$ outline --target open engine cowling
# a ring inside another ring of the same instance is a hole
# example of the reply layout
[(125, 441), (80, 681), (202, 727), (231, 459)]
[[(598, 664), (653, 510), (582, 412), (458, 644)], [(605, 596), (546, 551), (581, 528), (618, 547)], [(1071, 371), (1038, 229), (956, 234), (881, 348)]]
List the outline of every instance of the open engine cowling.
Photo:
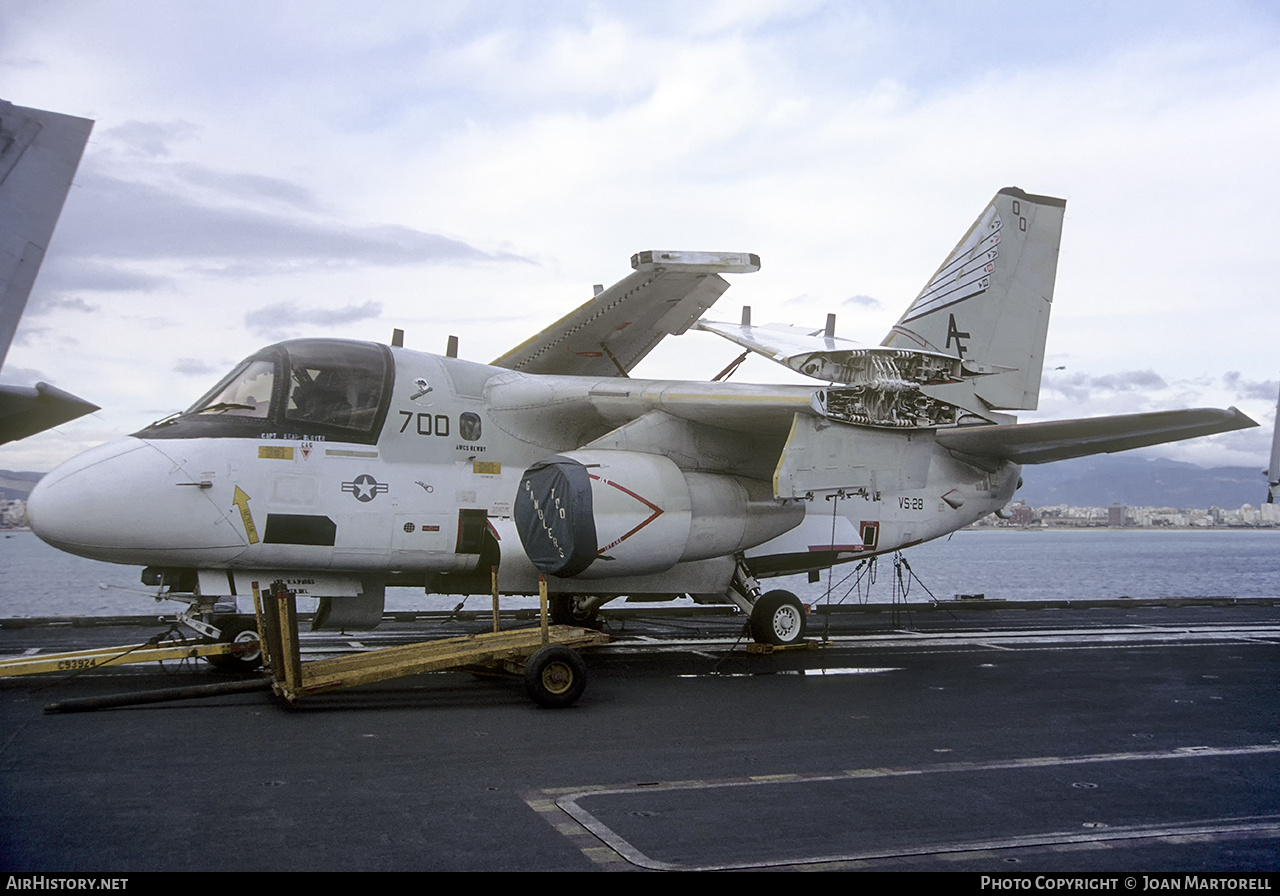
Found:
[(600, 578), (664, 572), (679, 562), (722, 556), (760, 544), (798, 525), (805, 513), (798, 503), (776, 501), (768, 484), (744, 477), (683, 471), (670, 459), (660, 455), (618, 450), (587, 450), (554, 455), (529, 468), (522, 477), (513, 514), (526, 553), (539, 572), (560, 577)]

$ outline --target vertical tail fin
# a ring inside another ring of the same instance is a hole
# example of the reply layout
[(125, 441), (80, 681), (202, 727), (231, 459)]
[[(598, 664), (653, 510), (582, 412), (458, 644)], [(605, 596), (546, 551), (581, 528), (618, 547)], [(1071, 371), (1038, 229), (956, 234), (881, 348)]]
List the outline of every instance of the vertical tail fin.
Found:
[(1276, 417), (1273, 428), (1273, 437), (1269, 464), (1266, 473), (1268, 481), (1268, 491), (1266, 503), (1277, 503), (1277, 499), (1280, 498), (1280, 397), (1278, 397), (1277, 404)]
[(1014, 187), (1000, 190), (882, 342), (885, 347), (939, 352), (963, 359), (965, 368), (980, 374), (973, 382), (973, 393), (988, 409), (1036, 409), (1066, 200), (1028, 194)]

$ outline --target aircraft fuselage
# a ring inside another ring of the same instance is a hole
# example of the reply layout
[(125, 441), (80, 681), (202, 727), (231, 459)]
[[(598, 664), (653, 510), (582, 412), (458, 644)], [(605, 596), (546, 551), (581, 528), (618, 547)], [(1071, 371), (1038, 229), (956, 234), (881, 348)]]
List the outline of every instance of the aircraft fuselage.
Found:
[[(1016, 487), (1019, 467), (1006, 463), (988, 472), (961, 462), (933, 442), (933, 430), (893, 431), (818, 421), (817, 428), (839, 427), (844, 441), (830, 441), (828, 466), (858, 472), (814, 492), (778, 494), (777, 457), (793, 441), (798, 419), (815, 420), (812, 387), (531, 375), (430, 354), (338, 340), (299, 340), (259, 351), (186, 413), (86, 453), (51, 472), (30, 496), (29, 517), (38, 535), (61, 549), (92, 558), (168, 571), (198, 570), (201, 589), (246, 594), (248, 581), (282, 577), (318, 594), (353, 595), (372, 577), (449, 593), (488, 589), (489, 566), (498, 565), (503, 592), (535, 593), (540, 570), (528, 547), (530, 522), (521, 529), (519, 507), (526, 470), (550, 457), (566, 457), (589, 472), (595, 541), (585, 569), (547, 576), (552, 593), (725, 595), (739, 556), (757, 577), (802, 572), (900, 548), (946, 534), (1004, 506)], [(804, 467), (821, 479), (823, 460)]]

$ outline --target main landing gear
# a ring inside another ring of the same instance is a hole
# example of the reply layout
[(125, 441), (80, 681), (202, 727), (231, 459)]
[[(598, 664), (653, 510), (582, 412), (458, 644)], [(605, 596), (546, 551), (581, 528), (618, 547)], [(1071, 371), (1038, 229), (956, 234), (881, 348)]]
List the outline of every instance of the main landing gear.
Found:
[(761, 644), (776, 646), (792, 646), (803, 642), (806, 630), (806, 611), (803, 604), (795, 594), (784, 590), (774, 590), (762, 594), (759, 584), (740, 556), (728, 597), (744, 611), (749, 614), (749, 630), (753, 640)]
[(593, 628), (597, 627), (599, 611), (603, 601), (589, 595), (556, 594), (549, 596), (549, 616), (552, 624)]
[(785, 647), (803, 642), (806, 629), (806, 613), (803, 605), (796, 595), (784, 590), (774, 590), (760, 596), (752, 607), (750, 619), (750, 629), (753, 639), (759, 643)]

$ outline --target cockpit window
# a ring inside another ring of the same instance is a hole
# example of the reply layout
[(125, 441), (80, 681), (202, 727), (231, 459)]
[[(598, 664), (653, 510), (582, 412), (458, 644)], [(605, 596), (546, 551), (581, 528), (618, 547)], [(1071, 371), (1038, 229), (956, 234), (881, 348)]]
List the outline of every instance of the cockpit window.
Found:
[(265, 419), (269, 416), (275, 378), (275, 364), (273, 360), (251, 359), (242, 363), (226, 380), (184, 412), (183, 416), (212, 414), (261, 418)]
[(151, 438), (179, 438), (228, 437), (276, 439), (323, 439), (375, 444), (387, 412), (393, 375), (391, 353), (385, 346), (341, 340), (297, 340), (267, 347), (242, 362), (212, 390), (185, 411), (153, 424), (136, 435)]
[(290, 380), (285, 415), (289, 421), (319, 423), (368, 431), (377, 415), (386, 372), (379, 356), (369, 357), (366, 352), (335, 351), (333, 346), (325, 346), (326, 351), (322, 355), (297, 349), (290, 352)]

